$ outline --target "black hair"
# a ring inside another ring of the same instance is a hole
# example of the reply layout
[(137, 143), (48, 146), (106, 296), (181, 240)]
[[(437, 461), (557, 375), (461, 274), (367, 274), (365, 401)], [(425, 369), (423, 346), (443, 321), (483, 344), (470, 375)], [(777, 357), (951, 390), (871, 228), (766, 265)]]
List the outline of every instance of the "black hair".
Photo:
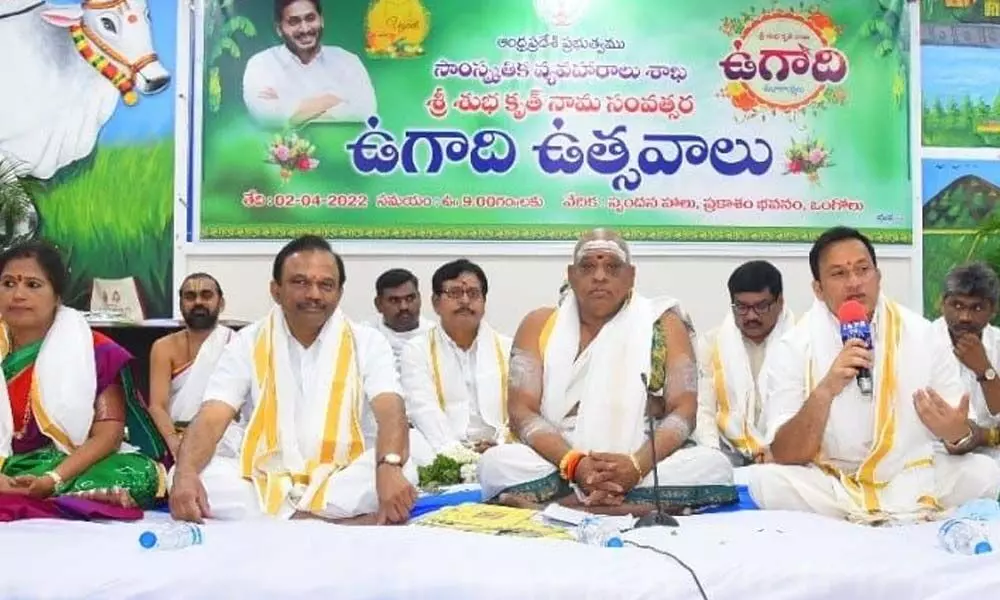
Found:
[(480, 283), (483, 295), (486, 296), (488, 292), (488, 282), (484, 270), (476, 264), (464, 258), (462, 258), (445, 264), (438, 268), (432, 276), (432, 291), (434, 295), (439, 295), (443, 293), (444, 283), (450, 280), (456, 279), (464, 273), (470, 273), (476, 276)]
[[(280, 23), (282, 20), (284, 11), (288, 6), (300, 0), (275, 0), (274, 5), (274, 19), (275, 23)], [(323, 9), (320, 0), (305, 0), (312, 3), (317, 13), (322, 17)]]
[(733, 271), (727, 283), (731, 301), (734, 300), (735, 295), (740, 293), (768, 291), (776, 298), (782, 295), (783, 291), (782, 275), (778, 269), (770, 262), (763, 260), (752, 260), (741, 265)]
[(223, 291), (219, 282), (215, 277), (205, 272), (196, 272), (190, 274), (185, 277), (181, 284), (181, 289), (188, 282), (195, 279), (207, 279), (213, 282), (217, 290), (218, 297), (223, 298)]
[(16, 244), (0, 254), (0, 274), (12, 260), (32, 258), (38, 263), (53, 289), (56, 296), (61, 298), (66, 288), (68, 277), (67, 269), (60, 253), (56, 246), (46, 241), (40, 240), (33, 240)]
[(419, 283), (418, 279), (413, 273), (408, 270), (400, 268), (395, 268), (386, 271), (379, 276), (375, 283), (375, 287), (377, 296), (381, 296), (386, 290), (396, 288), (404, 285), (408, 283), (413, 283), (414, 287), (419, 288)]
[(284, 264), (290, 255), (301, 252), (316, 251), (327, 252), (334, 257), (339, 274), (338, 287), (342, 288), (346, 282), (346, 274), (342, 257), (334, 251), (328, 242), (321, 237), (314, 235), (304, 235), (290, 241), (279, 251), (274, 260), (272, 270), (272, 278), (277, 283), (281, 284)]
[(877, 260), (873, 244), (868, 237), (857, 230), (849, 227), (839, 226), (827, 230), (816, 239), (809, 253), (809, 262), (812, 275), (815, 281), (820, 281), (819, 264), (823, 253), (832, 245), (839, 242), (850, 240), (860, 241), (866, 248), (872, 261), (873, 266), (877, 267)]

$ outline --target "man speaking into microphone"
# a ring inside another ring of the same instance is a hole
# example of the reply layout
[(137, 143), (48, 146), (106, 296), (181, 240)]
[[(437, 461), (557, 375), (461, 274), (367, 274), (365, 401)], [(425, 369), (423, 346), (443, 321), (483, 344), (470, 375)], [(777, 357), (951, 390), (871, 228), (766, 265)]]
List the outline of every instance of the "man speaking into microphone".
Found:
[(941, 410), (961, 410), (968, 405), (958, 365), (950, 348), (935, 336), (928, 321), (880, 293), (881, 275), (871, 240), (852, 228), (837, 227), (824, 232), (813, 245), (809, 257), (816, 301), (795, 327), (772, 348), (762, 370), (761, 388), (766, 434), (776, 464), (755, 465), (737, 471), (738, 479), (744, 479), (756, 503), (764, 509), (802, 510), (863, 522), (921, 518), (976, 498), (996, 498), (1000, 482), (1000, 466), (983, 455), (952, 456), (943, 451), (940, 441), (949, 443), (968, 434), (967, 427), (943, 427), (940, 420), (921, 420), (929, 405)]

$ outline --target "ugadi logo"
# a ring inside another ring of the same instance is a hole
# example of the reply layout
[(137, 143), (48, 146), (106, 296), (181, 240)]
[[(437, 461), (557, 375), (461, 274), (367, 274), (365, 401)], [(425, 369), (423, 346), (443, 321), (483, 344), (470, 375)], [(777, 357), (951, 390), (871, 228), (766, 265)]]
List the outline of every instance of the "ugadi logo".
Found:
[(796, 113), (815, 105), (843, 104), (847, 94), (840, 85), (847, 79), (849, 65), (846, 55), (834, 46), (839, 30), (828, 16), (818, 11), (804, 13), (782, 10), (771, 10), (742, 21), (726, 18), (721, 27), (724, 34), (734, 37), (732, 44), (733, 51), (718, 63), (727, 82), (722, 93), (737, 108), (751, 117), (757, 114)]
[(422, 45), (430, 31), (430, 14), (419, 0), (373, 0), (366, 17), (366, 36), (365, 51), (368, 56), (389, 58), (422, 56), (425, 52)]

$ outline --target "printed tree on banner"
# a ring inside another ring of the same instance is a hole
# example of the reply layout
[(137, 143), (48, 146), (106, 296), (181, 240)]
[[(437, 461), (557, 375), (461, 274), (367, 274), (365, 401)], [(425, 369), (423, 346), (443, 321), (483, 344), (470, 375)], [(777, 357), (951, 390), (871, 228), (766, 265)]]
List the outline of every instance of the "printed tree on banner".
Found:
[(863, 29), (864, 33), (873, 39), (876, 45), (876, 55), (883, 58), (895, 55), (898, 60), (898, 68), (893, 80), (892, 89), (894, 98), (897, 104), (901, 104), (906, 94), (909, 54), (908, 33), (904, 27), (905, 22), (904, 18), (905, 4), (904, 0), (879, 0), (879, 13), (864, 24)]
[(242, 57), (242, 52), (236, 40), (237, 35), (241, 34), (247, 38), (255, 37), (257, 33), (255, 26), (248, 18), (234, 14), (234, 0), (210, 0), (207, 4), (205, 23), (206, 39), (208, 43), (208, 97), (209, 107), (212, 112), (218, 112), (222, 99), (222, 83), (220, 69), (217, 64), (225, 54), (236, 60)]
[[(982, 260), (988, 263), (996, 272), (1000, 274), (1000, 246), (996, 242), (1000, 237), (1000, 209), (996, 209), (990, 216), (981, 223), (975, 235), (974, 241), (967, 254), (965, 261)], [(1000, 326), (1000, 311), (993, 319), (993, 325)]]

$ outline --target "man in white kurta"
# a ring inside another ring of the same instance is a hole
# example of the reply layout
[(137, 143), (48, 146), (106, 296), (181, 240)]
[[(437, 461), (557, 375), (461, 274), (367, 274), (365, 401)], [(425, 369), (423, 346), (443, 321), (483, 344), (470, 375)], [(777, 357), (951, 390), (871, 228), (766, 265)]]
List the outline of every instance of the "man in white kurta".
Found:
[[(272, 282), (272, 294), (278, 303), (266, 317), (240, 331), (224, 352), (206, 390), (204, 404), (182, 443), (173, 480), (172, 512), (177, 519), (197, 520), (205, 516), (234, 519), (261, 516), (285, 518), (298, 514), (338, 520), (385, 511), (386, 495), (402, 494), (391, 521), (405, 520), (416, 493), (410, 484), (418, 480), (414, 464), (406, 459), (407, 429), (399, 385), (388, 342), (373, 328), (350, 321), (337, 307), (343, 282), (342, 263), (321, 238), (307, 236), (292, 241), (277, 257), (275, 271), (280, 283)], [(250, 414), (238, 459), (216, 455), (208, 460), (228, 421), (247, 406)], [(379, 428), (376, 449), (367, 444), (361, 427), (364, 402), (371, 403)]]
[[(738, 479), (745, 480), (756, 503), (763, 509), (802, 510), (864, 522), (931, 517), (943, 507), (953, 507), (973, 498), (996, 497), (1000, 482), (1000, 467), (981, 455), (951, 456), (941, 452), (938, 438), (951, 434), (927, 428), (916, 409), (934, 396), (957, 407), (964, 392), (957, 365), (949, 349), (933, 336), (930, 322), (880, 294), (880, 276), (871, 242), (856, 230), (839, 227), (820, 235), (810, 256), (817, 300), (796, 326), (769, 351), (763, 376), (766, 432), (776, 464), (754, 465), (738, 470)], [(842, 341), (834, 309), (847, 300), (859, 301), (869, 311), (873, 340), (873, 351), (857, 340)], [(860, 368), (869, 368), (873, 378), (872, 394), (864, 394), (856, 381)]]
[(323, 8), (319, 0), (298, 0), (285, 6), (276, 27), (284, 43), (259, 52), (247, 61), (243, 82), (243, 98), (250, 114), (261, 123), (277, 126), (296, 125), (307, 122), (362, 122), (376, 113), (376, 96), (368, 73), (358, 56), (339, 47), (322, 45), (323, 25)]
[(418, 279), (412, 272), (401, 268), (393, 268), (384, 272), (376, 279), (374, 304), (379, 316), (372, 323), (388, 340), (392, 348), (398, 370), (400, 364), (403, 347), (411, 340), (431, 329), (435, 325), (432, 320), (424, 318), (421, 314), (422, 304)]
[(700, 338), (698, 346), (699, 382), (699, 416), (694, 438), (701, 444), (721, 448), (736, 467), (770, 460), (770, 453), (764, 440), (763, 412), (758, 380), (768, 348), (794, 324), (793, 316), (784, 303), (781, 273), (768, 261), (750, 261), (735, 269), (728, 282), (731, 306), (721, 325)]
[(1000, 329), (990, 324), (996, 314), (1000, 293), (1000, 281), (992, 268), (985, 263), (978, 262), (954, 268), (946, 277), (941, 306), (942, 316), (934, 322), (934, 331), (943, 346), (950, 346), (960, 365), (961, 374), (969, 399), (969, 415), (944, 415), (956, 419), (971, 419), (971, 435), (959, 447), (949, 447), (948, 451), (959, 454), (972, 451), (989, 455), (995, 459), (1000, 459), (1000, 378), (997, 373), (996, 365), (1000, 364)]
[[(512, 348), (509, 408), (511, 427), (522, 442), (499, 445), (485, 452), (480, 460), (478, 475), (486, 499), (501, 495), (540, 502), (554, 500), (575, 502), (570, 490), (575, 491), (577, 503), (599, 511), (614, 506), (653, 503), (653, 469), (657, 469), (665, 501), (674, 508), (701, 506), (735, 501), (731, 464), (719, 450), (687, 444), (695, 421), (697, 376), (688, 324), (676, 301), (668, 298), (648, 299), (634, 293), (634, 270), (627, 244), (611, 231), (595, 230), (579, 240), (568, 275), (573, 289), (558, 308), (534, 311), (522, 322)], [(676, 407), (657, 428), (656, 456), (647, 442), (645, 413), (649, 394), (666, 396), (666, 406)]]
[(433, 308), (440, 318), (440, 323), (406, 345), (403, 351), (400, 372), (409, 417), (427, 445), (415, 441), (411, 451), (418, 464), (431, 463), (436, 455), (464, 444), (480, 451), (503, 441), (506, 436), (506, 401), (509, 357), (512, 340), (494, 330), (484, 319), (488, 284), (482, 269), (469, 261), (461, 259), (444, 264), (434, 275), (435, 288), (432, 298)]

